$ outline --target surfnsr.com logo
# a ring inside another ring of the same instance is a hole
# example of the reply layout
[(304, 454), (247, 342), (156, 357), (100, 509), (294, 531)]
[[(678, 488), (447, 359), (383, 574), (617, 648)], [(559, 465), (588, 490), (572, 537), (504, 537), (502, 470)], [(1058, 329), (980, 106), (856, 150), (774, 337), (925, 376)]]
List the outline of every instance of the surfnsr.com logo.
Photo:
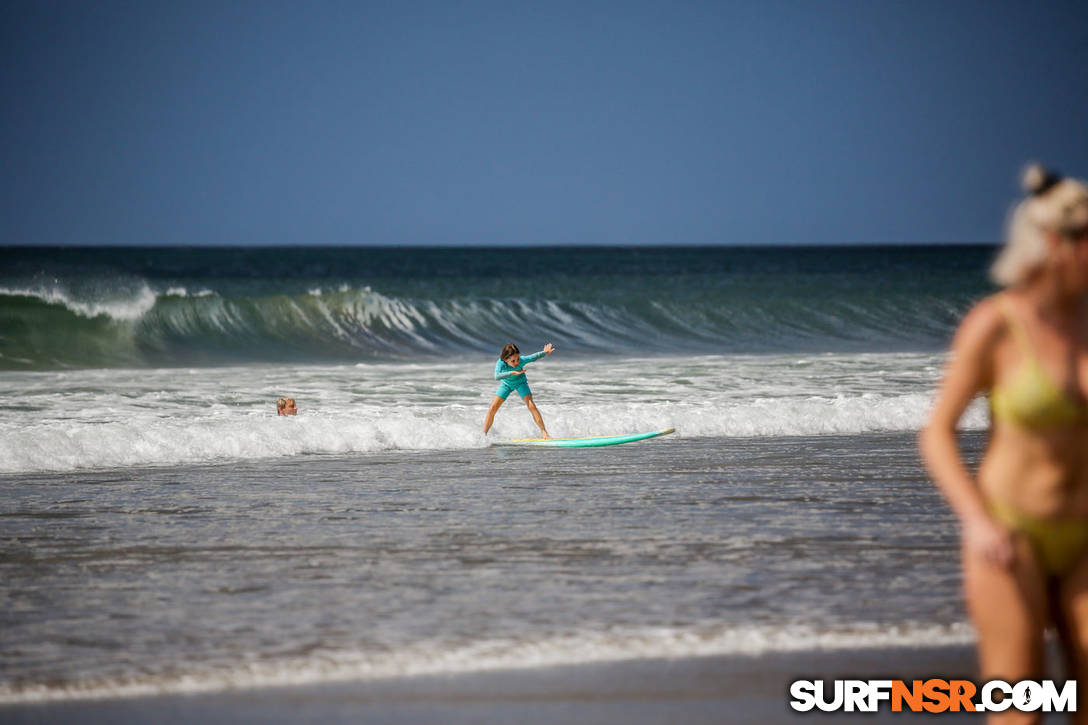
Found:
[(853, 679), (828, 681), (820, 680), (797, 680), (790, 684), (790, 707), (795, 711), (806, 712), (816, 709), (826, 712), (875, 712), (888, 706), (892, 712), (938, 713), (953, 712), (1001, 712), (1011, 708), (1025, 712), (1077, 712), (1076, 680), (1066, 681), (1061, 687), (1053, 680), (1009, 682), (994, 679), (979, 686), (969, 680), (949, 680), (933, 678), (925, 680), (867, 680)]

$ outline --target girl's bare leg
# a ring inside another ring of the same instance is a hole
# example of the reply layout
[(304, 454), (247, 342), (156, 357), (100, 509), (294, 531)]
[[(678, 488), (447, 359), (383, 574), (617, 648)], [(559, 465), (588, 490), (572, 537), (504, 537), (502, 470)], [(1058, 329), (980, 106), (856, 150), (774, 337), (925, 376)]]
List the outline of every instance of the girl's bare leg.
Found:
[(546, 439), (551, 437), (546, 430), (542, 417), (534, 402), (533, 403), (532, 395), (527, 395), (524, 400), (535, 422), (541, 431), (542, 437)]
[[(1068, 669), (1064, 676), (1069, 679), (1075, 679), (1080, 683), (1088, 681), (1088, 557), (1084, 557), (1063, 579), (1059, 599), (1059, 614), (1060, 620), (1058, 628)], [(1072, 722), (1083, 724), (1088, 722), (1088, 708), (1080, 707)]]
[(498, 396), (495, 396), (488, 410), (483, 427), (483, 432), (486, 436), (493, 423), (494, 418), (497, 411), (504, 401), (504, 399)]
[[(1045, 576), (1028, 541), (1021, 536), (1015, 539), (1015, 561), (1010, 569), (999, 566), (972, 552), (965, 552), (963, 561), (965, 594), (969, 613), (977, 631), (981, 678), (983, 682), (996, 679), (1012, 682), (1028, 679), (1041, 679), (1044, 665), (1044, 632), (1047, 622), (1047, 593)], [(1025, 725), (1041, 722), (1040, 713), (1020, 712), (1012, 708), (1004, 712), (990, 714), (986, 722), (995, 725)]]

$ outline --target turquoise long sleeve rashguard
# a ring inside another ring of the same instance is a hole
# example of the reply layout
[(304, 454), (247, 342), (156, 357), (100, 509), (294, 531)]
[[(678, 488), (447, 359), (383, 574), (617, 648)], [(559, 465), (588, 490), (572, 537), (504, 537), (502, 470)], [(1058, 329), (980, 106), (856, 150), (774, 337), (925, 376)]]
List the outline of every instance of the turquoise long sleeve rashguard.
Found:
[(523, 370), (524, 366), (537, 360), (547, 354), (543, 351), (528, 355), (522, 356), (517, 366), (511, 366), (501, 359), (497, 360), (495, 368), (494, 377), (499, 383), (495, 395), (505, 400), (511, 392), (517, 391), (521, 398), (532, 394), (525, 375), (519, 375), (515, 373)]

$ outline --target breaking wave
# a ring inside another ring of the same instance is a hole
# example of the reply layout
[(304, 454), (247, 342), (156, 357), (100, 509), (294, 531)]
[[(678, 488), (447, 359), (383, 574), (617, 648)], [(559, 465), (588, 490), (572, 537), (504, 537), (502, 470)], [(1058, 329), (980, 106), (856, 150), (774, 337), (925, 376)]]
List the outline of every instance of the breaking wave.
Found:
[(666, 289), (654, 294), (630, 294), (607, 302), (525, 297), (500, 298), (477, 296), (423, 298), (386, 295), (369, 287), (312, 288), (299, 294), (225, 296), (205, 288), (190, 292), (182, 286), (155, 292), (145, 283), (118, 296), (79, 297), (58, 287), (0, 288), (0, 369), (48, 369), (66, 367), (149, 367), (257, 362), (335, 362), (391, 360), (489, 352), (512, 337), (529, 340), (551, 339), (573, 354), (680, 352), (721, 353), (779, 351), (937, 348), (945, 342), (963, 307), (962, 301), (936, 298), (912, 300), (909, 307), (893, 297), (863, 299), (796, 297), (777, 300), (738, 299), (717, 293), (699, 301), (679, 300)]

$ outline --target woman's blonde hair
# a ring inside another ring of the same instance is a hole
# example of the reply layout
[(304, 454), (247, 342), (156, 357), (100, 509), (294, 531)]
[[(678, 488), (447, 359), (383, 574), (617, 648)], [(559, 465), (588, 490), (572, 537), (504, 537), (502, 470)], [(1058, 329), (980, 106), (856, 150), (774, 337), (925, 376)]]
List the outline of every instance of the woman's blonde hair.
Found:
[(1005, 245), (991, 268), (991, 277), (998, 285), (1011, 286), (1024, 282), (1042, 266), (1048, 254), (1047, 237), (1051, 233), (1067, 234), (1088, 227), (1088, 187), (1081, 181), (1062, 177), (1038, 164), (1034, 163), (1027, 166), (1023, 174), (1022, 185), (1027, 197), (1015, 206), (1009, 218)]

